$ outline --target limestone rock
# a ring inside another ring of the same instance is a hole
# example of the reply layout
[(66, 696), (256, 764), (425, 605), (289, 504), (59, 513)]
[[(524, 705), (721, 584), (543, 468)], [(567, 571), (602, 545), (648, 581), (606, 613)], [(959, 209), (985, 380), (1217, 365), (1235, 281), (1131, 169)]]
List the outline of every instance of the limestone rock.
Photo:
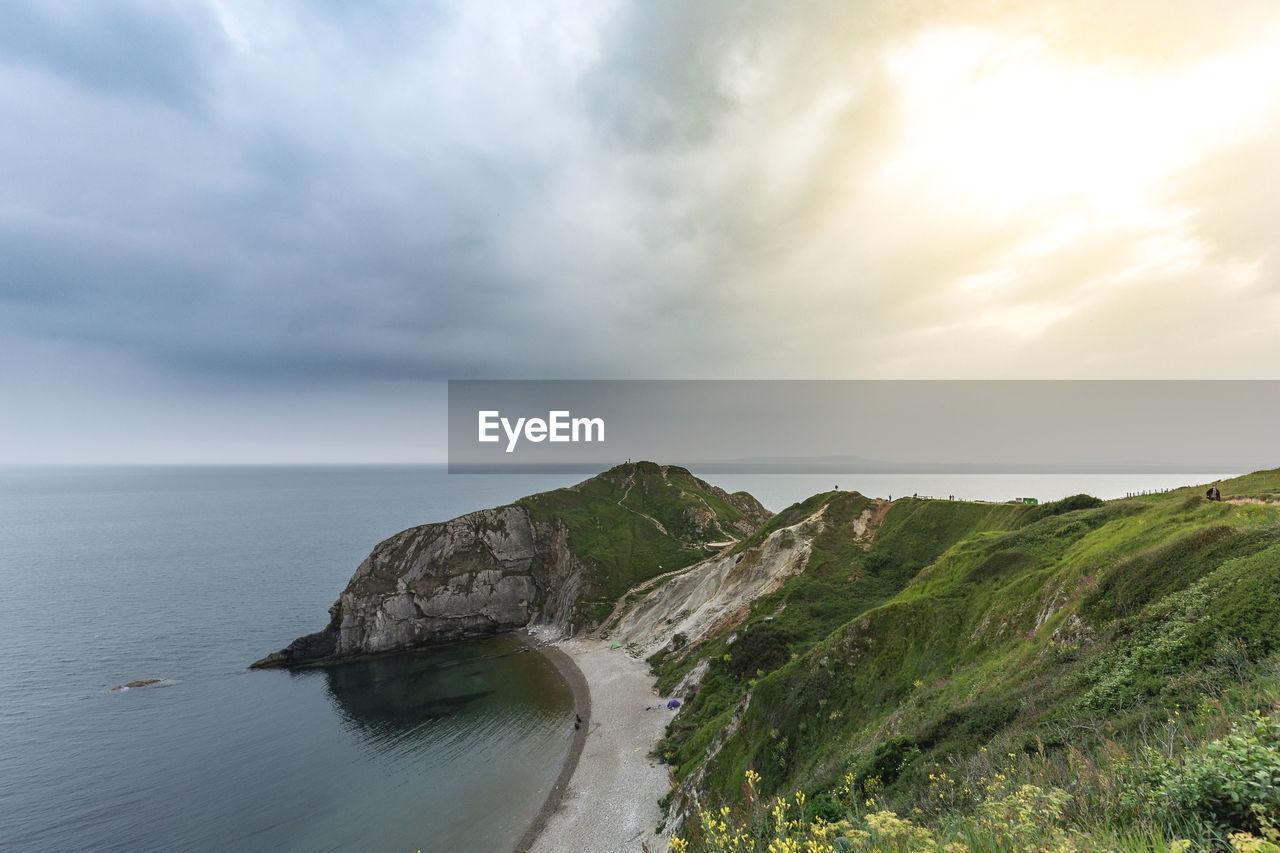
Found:
[(291, 645), (252, 664), (259, 668), (386, 652), (422, 645), (496, 634), (538, 624), (564, 633), (568, 630), (581, 579), (580, 565), (569, 547), (566, 529), (560, 522), (535, 522), (523, 506), (514, 505), (469, 514), (451, 521), (412, 528), (381, 542), (360, 566), (330, 611), (330, 621), (324, 630), (295, 640)]
[(661, 585), (634, 606), (620, 621), (611, 636), (643, 658), (649, 656), (681, 634), (687, 643), (694, 643), (718, 630), (736, 627), (746, 616), (751, 602), (778, 589), (788, 578), (803, 571), (811, 554), (813, 539), (823, 528), (824, 507), (794, 525), (774, 531), (759, 545), (736, 554), (721, 555), (706, 560)]
[[(663, 573), (662, 561), (679, 566), (695, 562), (710, 548), (719, 549), (754, 530), (772, 515), (745, 491), (730, 494), (699, 479), (683, 468), (642, 462), (622, 464), (574, 486), (536, 495), (507, 506), (474, 512), (452, 520), (410, 528), (380, 543), (359, 567), (331, 609), (329, 625), (252, 664), (259, 668), (353, 657), (506, 632), (525, 627), (541, 627), (540, 636), (573, 634), (576, 621), (597, 620), (600, 606), (619, 595), (620, 579), (648, 580)], [(614, 533), (623, 546), (614, 548)]]

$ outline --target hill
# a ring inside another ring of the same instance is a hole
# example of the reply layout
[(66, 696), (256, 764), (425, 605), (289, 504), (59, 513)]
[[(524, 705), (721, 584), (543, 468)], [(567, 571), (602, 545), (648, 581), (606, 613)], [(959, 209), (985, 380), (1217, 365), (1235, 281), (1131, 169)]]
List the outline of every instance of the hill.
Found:
[(1025, 850), (1279, 850), (1280, 808), (1280, 596), (1280, 470), (1217, 482), (1223, 501), (1208, 500), (1203, 486), (1107, 502), (1083, 494), (1040, 506), (918, 499), (876, 500), (851, 491), (819, 493), (772, 516), (746, 493), (728, 494), (680, 468), (638, 463), (619, 466), (577, 485), (402, 533), (375, 547), (333, 607), (328, 627), (255, 664), (269, 666), (321, 661), (539, 625), (565, 635), (590, 631), (649, 661), (662, 692), (685, 701), (658, 749), (671, 766), (673, 786), (665, 800), (674, 851)]
[[(1271, 471), (1219, 483), (1224, 501), (1207, 501), (1202, 487), (1107, 502), (1083, 495), (1039, 507), (906, 499), (880, 505), (854, 493), (827, 493), (785, 510), (737, 547), (743, 552), (801, 518), (816, 519), (806, 567), (751, 603), (740, 619), (687, 641), (670, 641), (649, 658), (663, 688), (689, 696), (661, 746), (677, 783), (669, 798), (671, 821), (686, 825), (672, 849), (728, 850), (734, 838), (784, 849), (929, 849), (1156, 849), (1177, 840), (1202, 848), (1227, 845), (1232, 831), (1264, 836), (1280, 823), (1280, 726), (1270, 721), (1280, 681), (1280, 472)], [(868, 509), (881, 518), (871, 532), (857, 525)], [(781, 823), (767, 813), (769, 802), (785, 814)]]
[(290, 665), (377, 653), (540, 625), (564, 634), (599, 622), (628, 588), (666, 572), (688, 566), (754, 530), (771, 515), (747, 493), (730, 494), (699, 479), (683, 468), (640, 462), (618, 466), (574, 486), (531, 496), (512, 504), (406, 530), (380, 543), (359, 567), (331, 609), (328, 626), (255, 663), (255, 667)]

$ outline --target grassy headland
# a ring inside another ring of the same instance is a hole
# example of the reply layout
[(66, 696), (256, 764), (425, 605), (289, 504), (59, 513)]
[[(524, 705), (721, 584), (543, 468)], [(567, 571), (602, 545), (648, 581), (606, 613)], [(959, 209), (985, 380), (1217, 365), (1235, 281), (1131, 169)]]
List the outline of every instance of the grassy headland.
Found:
[(570, 544), (586, 571), (579, 606), (590, 624), (606, 618), (617, 599), (635, 585), (669, 571), (688, 566), (708, 556), (707, 544), (736, 540), (749, 534), (771, 516), (753, 497), (745, 493), (730, 494), (693, 476), (684, 468), (641, 462), (619, 465), (577, 485), (531, 496), (519, 501), (535, 520), (558, 521), (567, 527)]
[(1280, 472), (1271, 470), (1219, 483), (1224, 502), (1206, 501), (1202, 487), (1105, 502), (1083, 495), (1039, 507), (908, 499), (882, 505), (870, 545), (851, 526), (874, 502), (854, 493), (826, 493), (782, 512), (743, 545), (827, 506), (807, 569), (755, 603), (742, 625), (650, 659), (668, 688), (702, 660), (711, 663), (699, 692), (670, 727), (662, 748), (679, 785), (671, 794), (672, 807), (691, 818), (672, 849), (847, 850), (1207, 849), (1280, 843), (1280, 724), (1270, 717), (1280, 699)]

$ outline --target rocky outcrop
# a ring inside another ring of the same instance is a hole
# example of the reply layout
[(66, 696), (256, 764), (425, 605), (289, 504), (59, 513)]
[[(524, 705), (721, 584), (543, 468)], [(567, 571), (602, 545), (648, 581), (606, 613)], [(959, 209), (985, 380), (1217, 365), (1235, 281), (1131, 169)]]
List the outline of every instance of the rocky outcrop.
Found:
[(750, 602), (779, 588), (787, 578), (804, 570), (811, 552), (813, 539), (822, 528), (825, 506), (800, 522), (774, 531), (758, 545), (735, 554), (724, 554), (699, 563), (684, 573), (667, 581), (635, 605), (621, 620), (611, 634), (611, 638), (624, 644), (636, 655), (647, 657), (681, 634), (680, 644), (693, 644), (716, 631), (730, 629), (745, 619)]
[(460, 639), (497, 634), (530, 625), (548, 626), (559, 633), (571, 633), (573, 612), (582, 578), (581, 567), (568, 543), (568, 531), (559, 520), (535, 521), (523, 505), (474, 512), (447, 522), (411, 528), (380, 543), (361, 565), (330, 610), (330, 622), (322, 631), (295, 640), (291, 645), (252, 664), (258, 668), (365, 655)]
[(572, 634), (577, 622), (598, 622), (603, 605), (611, 604), (633, 583), (697, 561), (710, 548), (753, 531), (772, 515), (745, 491), (730, 494), (697, 478), (685, 469), (642, 461), (618, 466), (573, 486), (529, 497), (508, 506), (471, 513), (451, 521), (412, 528), (381, 542), (360, 566), (330, 611), (330, 622), (322, 631), (296, 639), (290, 646), (253, 664), (257, 668), (354, 657), (506, 632), (528, 626), (542, 626), (541, 634)]
[(162, 679), (151, 678), (132, 681), (110, 688), (111, 692), (117, 692), (144, 687), (160, 685), (164, 683)]

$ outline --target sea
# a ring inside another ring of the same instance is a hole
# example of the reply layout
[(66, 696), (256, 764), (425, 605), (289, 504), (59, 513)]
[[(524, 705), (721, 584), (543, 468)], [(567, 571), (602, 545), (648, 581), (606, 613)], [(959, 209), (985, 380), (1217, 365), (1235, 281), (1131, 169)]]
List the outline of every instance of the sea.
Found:
[[(321, 667), (251, 672), (247, 664), (326, 624), (328, 608), (375, 543), (405, 528), (504, 503), (582, 479), (572, 475), (450, 475), (440, 466), (0, 467), (0, 849), (19, 851), (422, 851), (426, 853), (499, 853), (512, 849), (540, 808), (568, 751), (573, 731), (572, 695), (551, 664), (508, 636)], [(880, 497), (914, 494), (990, 500), (1029, 496), (1047, 500), (1085, 491), (1106, 498), (1214, 480), (1216, 475), (751, 475), (707, 476), (728, 491), (748, 490), (774, 511), (834, 485)], [(152, 679), (157, 683), (121, 690), (123, 684)]]

